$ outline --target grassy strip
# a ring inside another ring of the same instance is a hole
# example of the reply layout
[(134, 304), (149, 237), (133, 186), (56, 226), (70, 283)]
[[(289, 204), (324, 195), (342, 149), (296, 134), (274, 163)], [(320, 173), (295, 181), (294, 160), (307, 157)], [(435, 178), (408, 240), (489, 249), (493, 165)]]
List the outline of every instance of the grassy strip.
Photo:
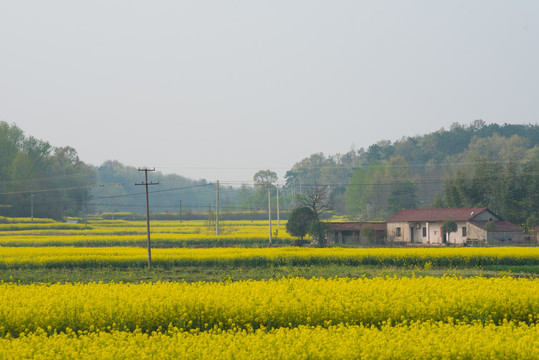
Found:
[(328, 278), (337, 277), (360, 278), (364, 277), (368, 278), (390, 276), (405, 277), (422, 276), (441, 277), (449, 274), (464, 277), (479, 276), (494, 277), (499, 275), (521, 277), (539, 277), (539, 266), (522, 267), (498, 266), (495, 270), (489, 267), (481, 268), (442, 268), (434, 269), (363, 266), (327, 265), (325, 266), (292, 266), (234, 267), (224, 266), (204, 267), (200, 266), (163, 268), (164, 267), (142, 268), (104, 268), (90, 269), (86, 268), (72, 269), (13, 269), (0, 271), (0, 282), (16, 282), (22, 284), (45, 283), (80, 283), (101, 282), (108, 283), (115, 282), (134, 283), (164, 281), (171, 282), (175, 281), (184, 282), (216, 282), (278, 279), (291, 277), (314, 278)]

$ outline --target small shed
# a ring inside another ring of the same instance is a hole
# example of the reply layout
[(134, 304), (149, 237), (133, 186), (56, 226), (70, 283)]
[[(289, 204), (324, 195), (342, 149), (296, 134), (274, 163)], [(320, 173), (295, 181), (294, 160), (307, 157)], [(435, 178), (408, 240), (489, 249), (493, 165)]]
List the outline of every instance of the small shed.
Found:
[(468, 221), (469, 232), (468, 239), (475, 239), (482, 243), (495, 244), (520, 243), (523, 242), (524, 236), (522, 229), (515, 225), (506, 221), (501, 220), (497, 221), (492, 221), (494, 224), (493, 230), (488, 231), (484, 228), (488, 222), (484, 221)]
[(329, 227), (326, 233), (328, 244), (337, 244), (339, 245), (344, 244), (365, 245), (370, 244), (370, 240), (361, 236), (361, 230), (368, 226), (372, 228), (374, 232), (374, 237), (373, 241), (379, 245), (385, 241), (387, 233), (387, 227), (385, 222), (328, 222)]

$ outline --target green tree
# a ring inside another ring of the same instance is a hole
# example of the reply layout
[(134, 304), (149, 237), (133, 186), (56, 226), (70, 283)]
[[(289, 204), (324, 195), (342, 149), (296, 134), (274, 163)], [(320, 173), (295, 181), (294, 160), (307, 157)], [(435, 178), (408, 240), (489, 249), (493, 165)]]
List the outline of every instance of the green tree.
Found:
[(286, 226), (286, 230), (291, 236), (299, 237), (301, 241), (307, 233), (308, 235), (308, 226), (311, 221), (316, 219), (316, 215), (311, 208), (304, 206), (294, 209), (290, 214)]
[(260, 170), (253, 176), (253, 180), (256, 188), (267, 190), (267, 187), (272, 185), (277, 182), (278, 178), (277, 174), (274, 172), (270, 170)]
[(400, 156), (392, 156), (386, 164), (386, 180), (390, 188), (389, 194), (387, 198), (387, 209), (389, 214), (394, 214), (405, 208), (411, 209), (417, 207), (417, 199), (415, 186), (412, 182), (412, 170), (410, 166), (403, 156), (399, 155)]
[(535, 214), (531, 214), (527, 219), (526, 221), (526, 225), (528, 232), (528, 233), (532, 233), (534, 230), (535, 226), (536, 226), (538, 221), (536, 216)]
[(487, 221), (484, 226), (484, 230), (487, 232), (491, 232), (495, 230), (496, 228), (496, 224), (492, 221)]
[(449, 243), (450, 243), (450, 233), (455, 232), (458, 230), (458, 226), (457, 223), (452, 220), (447, 220), (443, 222), (442, 225), (441, 229), (442, 233), (447, 234), (446, 242)]
[(286, 175), (287, 181), (287, 185), (292, 186), (293, 183), (296, 187), (300, 186), (303, 187), (303, 185), (309, 186), (316, 185), (322, 185), (323, 183), (321, 179), (322, 171), (325, 167), (334, 167), (335, 163), (334, 159), (330, 157), (326, 157), (323, 153), (316, 153), (296, 163)]
[(326, 233), (329, 227), (328, 223), (315, 219), (308, 222), (307, 230), (309, 234), (317, 244), (321, 247), (326, 247)]
[(51, 184), (56, 190), (50, 194), (63, 200), (60, 201), (50, 200), (49, 216), (56, 219), (61, 219), (66, 213), (73, 216), (81, 216), (85, 205), (83, 201), (88, 198), (90, 187), (95, 184), (97, 176), (96, 170), (87, 165), (80, 160), (76, 150), (71, 147), (67, 146), (54, 148), (53, 153), (50, 158), (50, 164), (48, 167), (48, 172), (52, 179)]
[(345, 194), (346, 206), (349, 213), (360, 219), (369, 220), (375, 220), (384, 218), (385, 202), (385, 194), (380, 184), (384, 182), (385, 174), (385, 167), (380, 162), (372, 162), (356, 170), (352, 176), (346, 189)]
[(489, 161), (485, 158), (477, 158), (467, 173), (464, 167), (458, 169), (454, 175), (447, 177), (444, 183), (443, 198), (437, 202), (449, 207), (486, 207), (509, 221), (516, 223), (524, 223), (529, 213), (535, 212), (539, 205), (539, 197), (537, 193), (539, 189), (539, 176), (537, 171), (538, 167), (531, 162), (523, 166), (510, 160), (504, 164)]
[(297, 201), (302, 206), (310, 208), (314, 214), (314, 219), (310, 221), (307, 230), (317, 244), (322, 247), (326, 245), (326, 234), (327, 226), (320, 219), (321, 215), (332, 210), (329, 200), (329, 189), (325, 186), (311, 186), (306, 192), (297, 195)]
[(374, 245), (375, 241), (375, 232), (373, 227), (369, 225), (365, 225), (367, 226), (363, 226), (360, 231), (360, 236), (363, 238), (367, 239), (368, 243), (372, 245)]
[(409, 181), (406, 181), (395, 186), (391, 191), (390, 195), (388, 199), (388, 209), (390, 214), (394, 214), (403, 209), (413, 209), (417, 207), (417, 201), (415, 185)]

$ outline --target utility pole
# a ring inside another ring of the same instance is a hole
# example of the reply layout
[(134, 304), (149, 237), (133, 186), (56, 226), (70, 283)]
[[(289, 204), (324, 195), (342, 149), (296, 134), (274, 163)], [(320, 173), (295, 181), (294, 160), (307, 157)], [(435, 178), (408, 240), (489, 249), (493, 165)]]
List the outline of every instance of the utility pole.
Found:
[(271, 188), (272, 187), (268, 186), (268, 205), (269, 223), (269, 246), (273, 245), (272, 244), (272, 225), (271, 208), (271, 199), (270, 192)]
[(86, 190), (83, 190), (83, 218), (85, 226), (84, 228), (86, 229), (87, 227), (87, 215), (86, 198)]
[(182, 200), (179, 200), (180, 208), (180, 224), (182, 221)]
[(35, 195), (33, 193), (33, 188), (32, 186), (31, 201), (31, 222), (34, 223), (34, 199)]
[(209, 204), (208, 207), (208, 230), (211, 230), (211, 204)]
[(146, 209), (147, 231), (147, 239), (148, 261), (148, 269), (152, 268), (151, 267), (151, 253), (150, 230), (150, 220), (149, 203), (148, 186), (151, 185), (158, 185), (159, 183), (160, 182), (153, 183), (155, 182), (148, 182), (148, 171), (155, 171), (155, 169), (139, 168), (138, 171), (144, 171), (145, 173), (145, 182), (137, 183), (134, 184), (137, 185), (144, 185), (145, 187), (146, 199)]
[(280, 221), (279, 204), (279, 189), (278, 185), (276, 185), (277, 193), (277, 221), (278, 229), (280, 226)]
[(216, 189), (217, 190), (216, 195), (216, 236), (220, 235), (219, 234), (219, 180), (217, 180)]

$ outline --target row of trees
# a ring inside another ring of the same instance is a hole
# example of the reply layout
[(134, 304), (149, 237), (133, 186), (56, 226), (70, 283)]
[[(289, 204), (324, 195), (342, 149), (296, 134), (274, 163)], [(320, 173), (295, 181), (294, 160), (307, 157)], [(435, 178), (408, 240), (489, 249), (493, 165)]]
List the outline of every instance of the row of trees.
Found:
[[(423, 136), (407, 137), (394, 142), (383, 140), (365, 149), (352, 149), (347, 153), (327, 156), (322, 153), (316, 153), (296, 163), (284, 176), (284, 185), (279, 187), (279, 204), (283, 210), (291, 210), (301, 204), (297, 195), (312, 193), (322, 187), (327, 194), (327, 201), (335, 213), (359, 220), (384, 220), (402, 208), (431, 207), (487, 206), (508, 220), (521, 224), (533, 215), (538, 216), (539, 199), (537, 194), (539, 151), (539, 125), (487, 125), (480, 119), (467, 126), (453, 124), (449, 130), (443, 129)], [(25, 135), (17, 126), (0, 121), (0, 216), (30, 216), (32, 203), (35, 216), (58, 218), (68, 215), (81, 215), (86, 210), (96, 212), (144, 212), (144, 198), (141, 190), (133, 185), (142, 177), (137, 169), (109, 160), (97, 168), (87, 165), (79, 159), (75, 149), (69, 147), (55, 148), (48, 143)], [(216, 186), (203, 180), (192, 180), (176, 175), (166, 175), (152, 172), (152, 180), (160, 182), (151, 197), (153, 210), (160, 212), (200, 212), (214, 210)], [(270, 191), (272, 199), (276, 199), (278, 177), (270, 169), (255, 173), (252, 184), (238, 188), (221, 184), (220, 203), (221, 210), (250, 212), (267, 209), (267, 186), (272, 184)]]
[[(82, 217), (87, 213), (113, 213), (124, 212), (143, 213), (145, 209), (145, 196), (140, 187), (134, 186), (135, 182), (143, 180), (142, 174), (134, 167), (124, 165), (116, 161), (107, 161), (97, 168), (81, 161), (75, 149), (68, 147), (53, 147), (48, 142), (26, 136), (22, 130), (14, 124), (0, 122), (0, 216), (13, 217), (40, 217), (61, 220), (68, 216)], [(203, 180), (196, 181), (176, 175), (165, 175), (159, 172), (154, 172), (151, 180), (160, 182), (159, 187), (152, 189), (151, 204), (153, 211), (173, 213), (202, 212), (215, 209), (215, 200), (216, 186)], [(237, 190), (229, 186), (222, 186), (220, 196), (222, 208), (233, 207), (237, 202)]]
[(68, 147), (53, 147), (47, 142), (31, 137), (26, 137), (21, 129), (5, 122), (0, 122), (0, 215), (15, 217), (33, 215), (37, 217), (44, 217), (60, 219), (67, 215), (83, 211), (84, 199), (88, 197), (89, 187), (95, 183), (96, 171), (82, 162), (79, 158), (75, 149)]
[(487, 207), (508, 221), (518, 224), (533, 223), (532, 219), (536, 218), (539, 207), (539, 156), (523, 163), (511, 162), (493, 162), (481, 157), (473, 163), (459, 168), (445, 180), (443, 193), (436, 197), (433, 207)]
[[(106, 161), (100, 166), (96, 168), (98, 186), (91, 189), (91, 211), (108, 213), (123, 212), (143, 213), (145, 209), (145, 199), (144, 192), (139, 186), (134, 186), (135, 182), (144, 181), (143, 173), (134, 167), (124, 165), (117, 161)], [(216, 184), (210, 183), (205, 180), (193, 180), (174, 174), (165, 174), (158, 171), (150, 173), (151, 181), (159, 182), (159, 186), (151, 187), (150, 205), (153, 212), (181, 214), (215, 211), (216, 201)], [(222, 207), (226, 207), (236, 202), (237, 197), (237, 191), (229, 186), (221, 186), (220, 198)]]
[(487, 125), (483, 120), (477, 120), (468, 126), (453, 124), (449, 130), (441, 129), (436, 132), (422, 136), (406, 137), (394, 142), (384, 140), (372, 145), (367, 149), (351, 150), (343, 155), (325, 156), (320, 152), (296, 163), (285, 175), (286, 189), (293, 194), (304, 192), (311, 186), (327, 186), (330, 192), (329, 199), (336, 213), (358, 220), (384, 220), (403, 208), (436, 207), (486, 206), (510, 221), (522, 224), (529, 216), (539, 216), (536, 186), (539, 174), (535, 169), (539, 156), (539, 125)]

